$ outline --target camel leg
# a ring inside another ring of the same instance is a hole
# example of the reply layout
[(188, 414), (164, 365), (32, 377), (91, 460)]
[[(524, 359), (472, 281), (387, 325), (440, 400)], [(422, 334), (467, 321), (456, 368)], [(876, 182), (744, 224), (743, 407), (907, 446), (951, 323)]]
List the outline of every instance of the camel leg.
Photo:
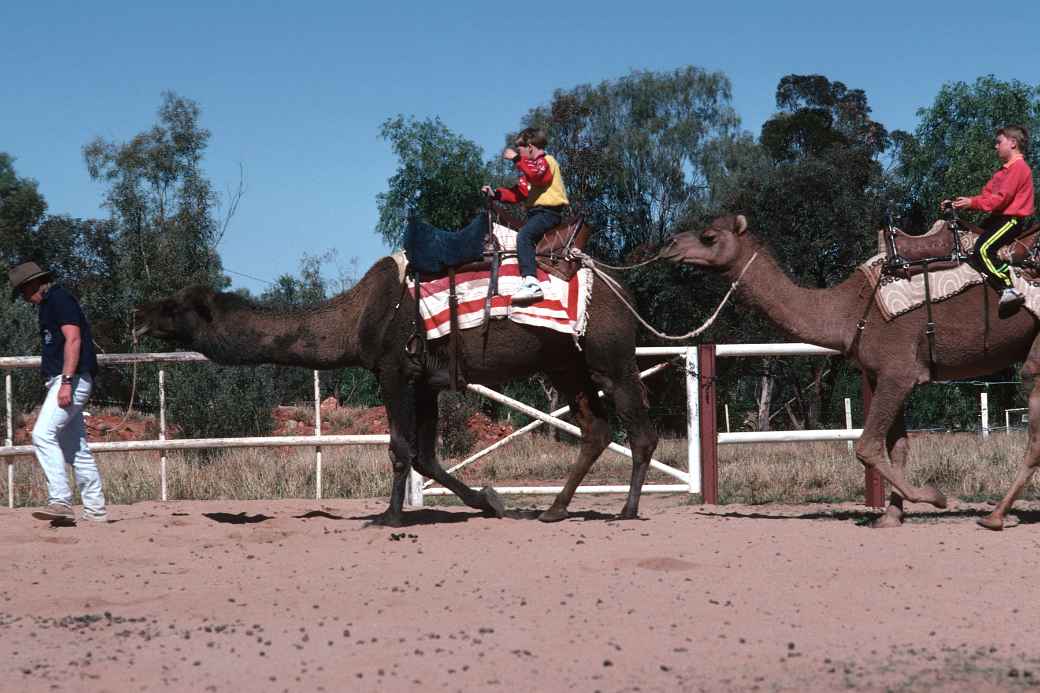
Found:
[[(658, 436), (649, 416), (649, 406), (644, 385), (639, 377), (635, 361), (630, 369), (611, 389), (608, 384), (598, 383), (611, 396), (615, 406), (615, 410), (629, 435), (629, 445), (632, 452), (632, 471), (629, 492), (624, 506), (620, 514), (621, 519), (637, 519), (641, 492), (650, 464), (651, 459), (658, 442)], [(599, 381), (594, 374), (593, 379)]]
[[(909, 449), (909, 444), (905, 424), (905, 418), (902, 406), (898, 415), (888, 433), (886, 441), (889, 458), (894, 466), (905, 473), (906, 465)], [(875, 528), (890, 528), (902, 526), (904, 511), (903, 505), (904, 501), (903, 496), (894, 490), (890, 493), (889, 504), (884, 514), (871, 525)]]
[(915, 385), (915, 377), (908, 373), (879, 375), (877, 386), (863, 433), (856, 447), (856, 456), (866, 468), (875, 468), (900, 496), (912, 502), (926, 502), (938, 508), (945, 508), (947, 504), (945, 496), (934, 487), (926, 486), (919, 488), (910, 485), (906, 479), (903, 468), (888, 461), (888, 444), (890, 431), (901, 414), (905, 400)]
[(1037, 376), (1040, 371), (1040, 354), (1036, 353), (1037, 345), (1035, 344), (1022, 371), (1023, 379), (1032, 382), (1028, 403), (1029, 419), (1027, 451), (1019, 467), (1016, 477), (1007, 493), (990, 514), (978, 520), (979, 525), (990, 530), (999, 531), (1003, 529), (1006, 515), (1017, 497), (1029, 482), (1040, 461), (1040, 380)]
[(499, 495), (489, 485), (479, 491), (471, 488), (444, 470), (437, 459), (436, 448), (438, 425), (438, 391), (424, 385), (417, 387), (417, 415), (418, 419), (417, 440), (418, 453), (415, 462), (416, 470), (452, 491), (467, 506), (481, 510), (500, 518), (505, 515), (505, 507)]
[(582, 434), (582, 440), (578, 458), (572, 467), (564, 487), (552, 504), (550, 508), (539, 515), (538, 520), (545, 522), (556, 522), (565, 519), (568, 515), (567, 508), (577, 488), (595, 461), (610, 442), (610, 429), (606, 410), (597, 394), (595, 386), (587, 376), (581, 376), (582, 382), (574, 383), (563, 377), (554, 376), (553, 381), (555, 386), (569, 398), (570, 406)]
[(390, 431), (389, 456), (393, 473), (389, 507), (371, 522), (372, 524), (396, 527), (403, 523), (403, 505), (408, 474), (417, 456), (415, 405), (414, 387), (410, 384), (395, 387), (389, 382), (384, 381), (380, 383), (384, 392), (394, 392), (395, 396), (387, 401), (386, 408)]

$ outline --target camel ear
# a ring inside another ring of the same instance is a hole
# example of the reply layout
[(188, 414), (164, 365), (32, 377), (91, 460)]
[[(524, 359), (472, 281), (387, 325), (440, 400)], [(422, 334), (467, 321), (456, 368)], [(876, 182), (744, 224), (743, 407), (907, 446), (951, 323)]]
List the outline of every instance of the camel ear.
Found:
[(743, 234), (747, 229), (748, 223), (746, 217), (742, 214), (737, 214), (735, 221), (735, 233), (739, 235)]

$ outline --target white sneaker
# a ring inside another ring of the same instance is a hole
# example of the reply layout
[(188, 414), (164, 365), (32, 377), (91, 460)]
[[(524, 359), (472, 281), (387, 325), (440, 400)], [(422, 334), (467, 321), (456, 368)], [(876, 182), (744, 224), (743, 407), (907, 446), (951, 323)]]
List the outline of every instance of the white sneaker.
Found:
[(535, 278), (531, 277), (525, 277), (519, 289), (512, 295), (512, 304), (519, 305), (534, 303), (543, 300), (544, 296), (541, 286)]
[(1007, 288), (1003, 290), (1000, 299), (1000, 305), (1006, 305), (1019, 304), (1024, 301), (1024, 297), (1016, 288)]
[(103, 510), (99, 511), (84, 508), (81, 514), (81, 519), (88, 521), (103, 523), (108, 522), (108, 516), (107, 511)]

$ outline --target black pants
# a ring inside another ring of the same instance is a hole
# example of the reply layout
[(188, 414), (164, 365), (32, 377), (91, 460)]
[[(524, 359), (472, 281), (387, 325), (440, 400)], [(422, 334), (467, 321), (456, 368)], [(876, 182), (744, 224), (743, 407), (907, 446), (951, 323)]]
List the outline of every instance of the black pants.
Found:
[(529, 210), (526, 222), (517, 235), (517, 252), (521, 276), (536, 276), (537, 266), (535, 252), (537, 243), (547, 232), (561, 223), (562, 219), (561, 208), (535, 207)]
[(984, 274), (991, 285), (998, 291), (1013, 287), (1008, 265), (996, 257), (997, 250), (1015, 240), (1026, 227), (1022, 218), (993, 214), (979, 225), (984, 231), (975, 244), (976, 267)]

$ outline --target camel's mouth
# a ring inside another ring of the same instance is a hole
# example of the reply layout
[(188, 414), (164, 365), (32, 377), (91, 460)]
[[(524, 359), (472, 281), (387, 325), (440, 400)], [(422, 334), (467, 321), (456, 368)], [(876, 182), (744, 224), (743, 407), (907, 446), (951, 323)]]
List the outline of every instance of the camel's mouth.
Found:
[(676, 235), (669, 239), (660, 251), (659, 256), (663, 259), (673, 262), (693, 262), (699, 245), (692, 239), (690, 234), (685, 233)]

